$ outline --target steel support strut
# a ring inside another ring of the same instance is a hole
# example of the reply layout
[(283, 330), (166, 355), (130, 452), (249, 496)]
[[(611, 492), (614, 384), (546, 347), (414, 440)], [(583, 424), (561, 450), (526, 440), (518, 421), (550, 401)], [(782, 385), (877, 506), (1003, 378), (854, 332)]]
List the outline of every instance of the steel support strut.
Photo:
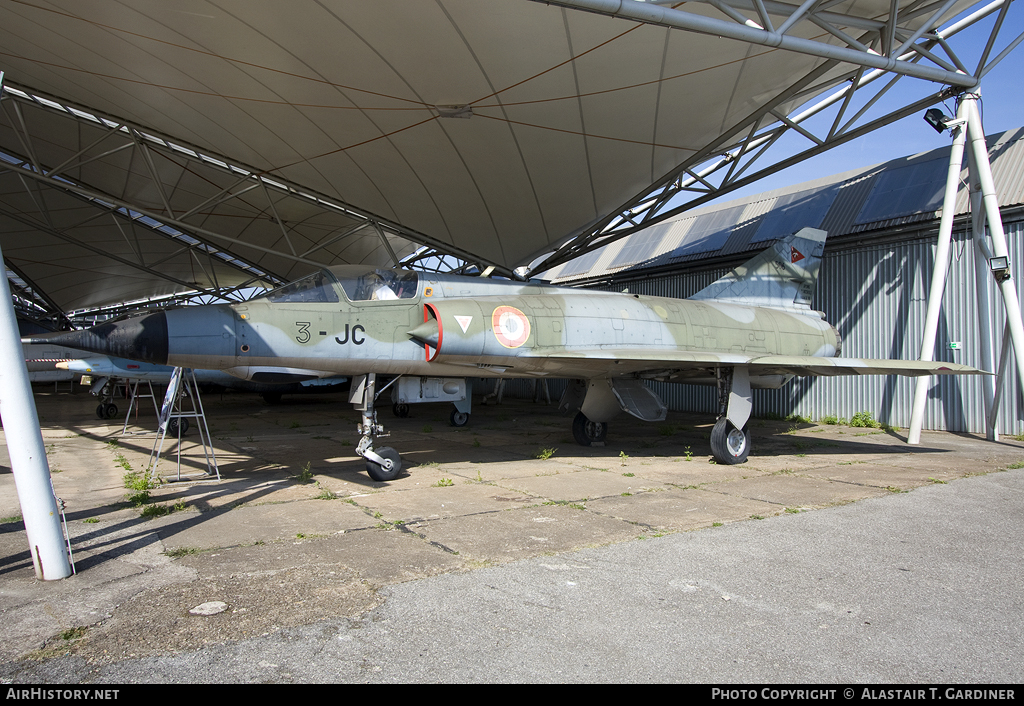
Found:
[[(988, 270), (995, 280), (1004, 303), (1006, 321), (1013, 347), (1019, 382), (1024, 382), (1024, 328), (1019, 300), (1015, 283), (1010, 275), (1008, 246), (1002, 224), (995, 185), (988, 156), (988, 150), (983, 127), (977, 105), (978, 96), (971, 94), (964, 97), (968, 112), (968, 145), (980, 190), (991, 243), (991, 258), (1006, 258), (1007, 270), (998, 270), (992, 267)], [(988, 244), (979, 232), (974, 234), (981, 244)], [(996, 416), (994, 409), (991, 418), (994, 424)], [(995, 385), (1000, 386), (1002, 381), (997, 379)], [(972, 186), (976, 181), (972, 177)]]
[[(17, 322), (7, 278), (3, 276), (0, 286), (0, 389), (0, 408), (9, 455), (36, 577), (45, 580), (68, 578), (72, 572), (51, 479), (32, 391), (24, 359)], [(0, 87), (4, 78), (0, 72)]]
[[(934, 350), (939, 316), (948, 268), (956, 197), (959, 185), (966, 137), (966, 104), (961, 100), (956, 119), (963, 122), (951, 128), (954, 138), (950, 155), (932, 277), (926, 313), (925, 325), (920, 355), (920, 361), (933, 361)], [(909, 444), (919, 444), (928, 389), (931, 379), (928, 375), (917, 378), (908, 439)]]
[[(975, 248), (977, 285), (979, 293), (979, 322), (983, 364), (988, 368), (994, 367), (991, 312), (987, 299), (987, 284), (989, 276), (994, 279), (1004, 304), (1006, 315), (1004, 336), (1008, 335), (1012, 344), (1018, 372), (1018, 380), (1024, 381), (1024, 329), (1016, 287), (1010, 275), (1008, 247), (1003, 227), (982, 124), (977, 107), (978, 92), (962, 95), (957, 117), (967, 122), (955, 136), (961, 147), (968, 149), (972, 209), (975, 215), (972, 236)], [(934, 351), (935, 327), (928, 325), (933, 319), (937, 320), (944, 284), (946, 260), (938, 260), (943, 250), (943, 239), (947, 240), (943, 257), (948, 259), (948, 240), (951, 234), (953, 205), (944, 203), (935, 268), (929, 299), (921, 360), (930, 360)], [(919, 444), (928, 384), (924, 377), (917, 384), (908, 443)], [(996, 440), (997, 405), (1002, 384), (1002, 374), (999, 374), (991, 387), (986, 384), (985, 394), (987, 438)], [(955, 181), (959, 181), (959, 156), (951, 154), (946, 197), (950, 200), (950, 188), (955, 192), (953, 161), (957, 161)], [(999, 371), (1005, 369), (1007, 345), (1004, 340)], [(992, 257), (1004, 259), (1000, 266), (990, 261)], [(991, 244), (985, 235), (983, 225), (986, 220)]]
[[(535, 260), (528, 272), (541, 273), (661, 222), (679, 216), (739, 188), (910, 115), (914, 115), (963, 91), (964, 86), (973, 85), (1024, 40), (1024, 33), (1013, 40), (995, 59), (988, 58), (1011, 0), (996, 0), (966, 17), (939, 30), (936, 25), (949, 2), (938, 0), (927, 6), (893, 3), (888, 21), (828, 11), (829, 3), (790, 4), (771, 0), (701, 0), (725, 13), (738, 31), (784, 36), (796, 25), (814, 24), (816, 33), (824, 29), (848, 45), (848, 61), (834, 57), (807, 76), (792, 90), (776, 95), (688, 157), (660, 179), (605, 216), (570, 234), (551, 252)], [(913, 75), (893, 68), (871, 68), (882, 59), (903, 67), (918, 66), (917, 62), (928, 62), (954, 78), (934, 93), (879, 118), (867, 121), (866, 114), (902, 78)], [(634, 13), (628, 19), (688, 31), (701, 31), (702, 20), (689, 16), (697, 25), (682, 21), (688, 13), (655, 5), (676, 5), (675, 0), (579, 0), (536, 0), (622, 17), (621, 9)], [(977, 68), (972, 73), (954, 51), (948, 40), (997, 11), (999, 16)], [(803, 150), (773, 147), (787, 131), (809, 141)], [(831, 124), (812, 125), (808, 119), (835, 105), (838, 109)], [(863, 95), (867, 86), (882, 79), (885, 83), (857, 109), (853, 97)], [(808, 97), (837, 88), (831, 95), (808, 108), (792, 108)], [(769, 15), (781, 17), (786, 31), (773, 29)]]
[[(838, 46), (785, 34), (785, 29), (771, 32), (760, 27), (707, 17), (634, 0), (535, 0), (549, 4), (597, 13), (644, 23), (686, 30), (743, 41), (751, 44), (774, 47), (827, 59), (833, 59), (867, 67), (879, 69), (955, 86), (974, 87), (979, 82), (976, 78), (961, 72), (947, 70), (941, 67), (931, 67), (900, 60), (899, 55), (904, 51), (905, 46), (894, 52), (894, 56), (885, 56), (873, 51)], [(921, 33), (932, 28), (929, 24), (924, 24)], [(789, 24), (794, 24), (799, 16), (790, 17)]]

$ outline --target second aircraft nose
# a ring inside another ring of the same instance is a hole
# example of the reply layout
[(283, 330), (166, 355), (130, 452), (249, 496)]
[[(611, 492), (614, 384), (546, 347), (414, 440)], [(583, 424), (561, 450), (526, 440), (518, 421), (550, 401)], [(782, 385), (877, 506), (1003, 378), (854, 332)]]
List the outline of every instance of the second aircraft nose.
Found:
[(168, 330), (165, 312), (156, 312), (100, 324), (89, 329), (28, 337), (22, 340), (29, 343), (47, 343), (112, 356), (153, 363), (166, 364), (168, 356)]

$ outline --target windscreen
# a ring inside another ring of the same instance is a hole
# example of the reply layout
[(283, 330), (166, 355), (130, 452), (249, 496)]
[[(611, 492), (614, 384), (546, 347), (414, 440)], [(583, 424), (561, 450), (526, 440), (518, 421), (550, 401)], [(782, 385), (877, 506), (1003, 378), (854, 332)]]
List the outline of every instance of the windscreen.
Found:
[(334, 279), (329, 272), (319, 271), (271, 291), (257, 298), (276, 303), (335, 303), (340, 302)]

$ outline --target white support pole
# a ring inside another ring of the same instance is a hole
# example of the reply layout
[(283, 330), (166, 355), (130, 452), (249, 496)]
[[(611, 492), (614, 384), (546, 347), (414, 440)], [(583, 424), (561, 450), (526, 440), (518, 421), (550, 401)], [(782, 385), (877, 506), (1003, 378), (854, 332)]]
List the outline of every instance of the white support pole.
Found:
[[(989, 261), (990, 252), (985, 239), (985, 211), (983, 206), (980, 182), (977, 177), (978, 171), (972, 151), (968, 151), (970, 202), (972, 221), (971, 237), (973, 248), (975, 279), (978, 313), (979, 366), (985, 371), (995, 370), (993, 319)], [(996, 421), (999, 403), (999, 391), (1002, 384), (1002, 373), (993, 377), (985, 376), (979, 381), (982, 387), (986, 424), (986, 439), (992, 441), (999, 441)], [(1009, 330), (1004, 330), (1004, 346), (1009, 340)]]
[[(931, 361), (934, 357), (935, 340), (949, 262), (956, 197), (960, 181), (966, 135), (966, 130), (961, 126), (953, 129), (954, 138), (950, 155), (936, 250), (920, 356), (920, 361)], [(908, 444), (919, 444), (931, 376), (922, 376), (917, 378), (908, 439)], [(962, 102), (957, 115), (958, 120), (966, 119), (966, 110)]]
[[(992, 245), (992, 253), (994, 257), (1009, 257), (1007, 243), (1003, 226), (982, 123), (977, 107), (977, 95), (966, 93), (961, 103), (967, 106), (968, 147), (971, 151), (977, 171), (977, 177), (981, 187), (982, 200)], [(1018, 381), (1024, 384), (1024, 325), (1022, 321), (1020, 305), (1015, 283), (1007, 270), (1003, 276), (996, 278), (1004, 304), (1006, 316), (1006, 325), (1010, 333), (1018, 375)]]
[[(993, 402), (990, 408), (987, 412), (986, 423), (987, 421), (987, 428), (994, 430), (996, 426), (996, 422), (1003, 388), (1002, 381), (1005, 376), (1006, 369), (1009, 352), (1009, 346), (1011, 338), (1008, 325), (1004, 326), (1002, 345), (998, 367), (995, 379), (995, 385), (993, 397)], [(998, 432), (995, 432), (993, 436), (990, 440), (998, 441)]]
[(30, 551), (37, 579), (54, 580), (66, 578), (72, 574), (58, 509), (53, 491), (48, 464), (25, 361), (8, 281), (5, 273), (0, 286), (0, 411)]

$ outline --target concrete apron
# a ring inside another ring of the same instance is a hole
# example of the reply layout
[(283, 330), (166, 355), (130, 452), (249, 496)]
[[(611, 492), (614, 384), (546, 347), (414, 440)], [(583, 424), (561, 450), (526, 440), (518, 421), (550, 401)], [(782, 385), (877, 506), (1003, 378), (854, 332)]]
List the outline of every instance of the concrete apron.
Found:
[[(0, 446), (0, 565), (0, 660), (72, 654), (100, 662), (186, 650), (338, 617), (357, 617), (380, 604), (380, 588), (425, 577), (592, 547), (824, 508), (1005, 469), (1024, 461), (1024, 444), (1009, 438), (994, 444), (974, 435), (925, 432), (920, 446), (907, 446), (904, 431), (752, 419), (754, 450), (747, 464), (723, 467), (710, 461), (711, 417), (671, 413), (663, 424), (643, 424), (623, 415), (611, 423), (606, 447), (585, 449), (572, 442), (571, 421), (546, 405), (508, 399), (499, 407), (476, 405), (468, 428), (449, 427), (449, 405), (414, 405), (408, 419), (394, 419), (385, 406), (380, 415), (391, 436), (379, 442), (401, 451), (407, 472), (389, 484), (370, 481), (354, 451), (357, 418), (343, 394), (299, 396), (269, 407), (254, 396), (228, 393), (204, 397), (223, 481), (179, 481), (171, 443), (157, 471), (167, 482), (150, 491), (148, 502), (126, 500), (125, 474), (145, 468), (153, 439), (120, 435), (124, 419), (101, 421), (95, 415), (96, 399), (84, 394), (36, 392), (55, 493), (65, 501), (77, 575), (63, 581), (46, 583), (35, 580), (4, 446)], [(205, 464), (193, 429), (183, 443), (182, 474), (198, 478)], [(145, 409), (129, 430), (154, 429), (153, 412)]]

